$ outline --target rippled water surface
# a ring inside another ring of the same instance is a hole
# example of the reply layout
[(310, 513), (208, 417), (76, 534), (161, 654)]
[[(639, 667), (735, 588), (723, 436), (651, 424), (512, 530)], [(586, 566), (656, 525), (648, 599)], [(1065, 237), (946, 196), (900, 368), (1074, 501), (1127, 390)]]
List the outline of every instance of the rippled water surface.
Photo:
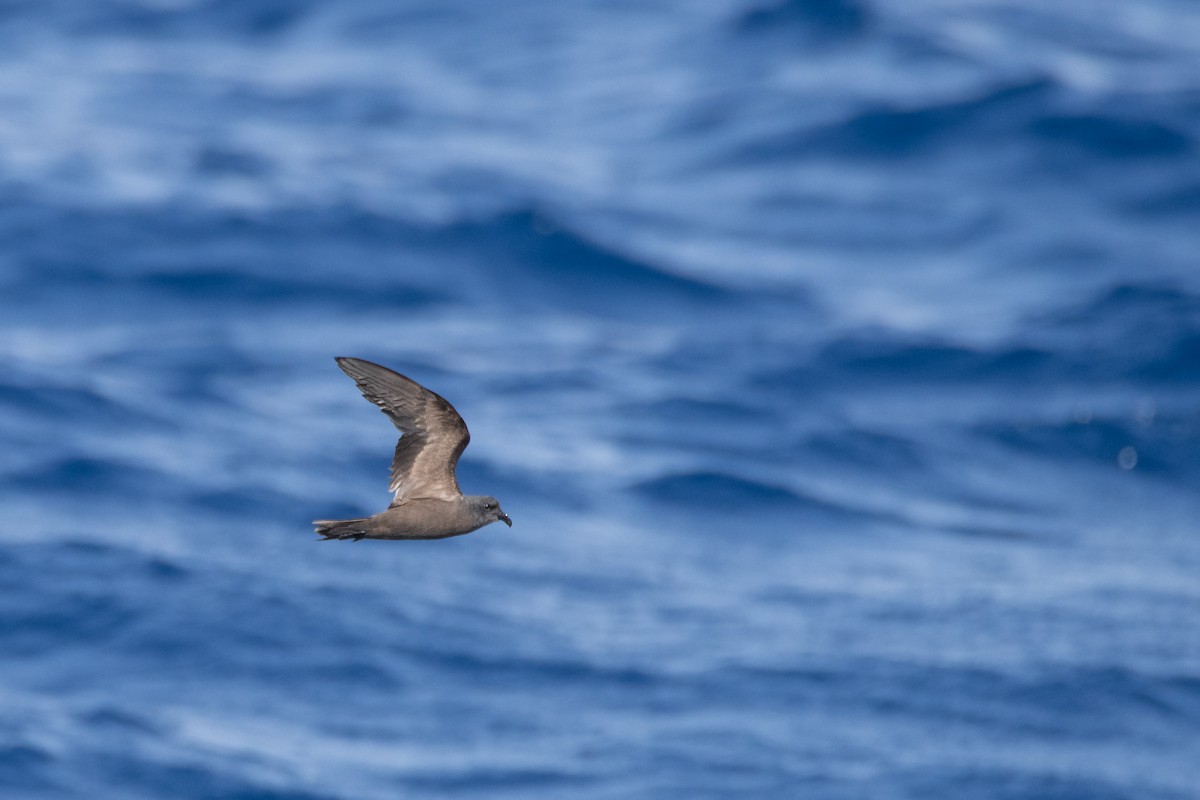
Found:
[[(0, 797), (19, 798), (916, 798), (1184, 800), (1200, 794), (1200, 8), (1182, 0), (1005, 0), (421, 3), (260, 0), (50, 0), (0, 3)], [(394, 431), (333, 365), (335, 354), (376, 359), (430, 386), (456, 404), (473, 431), (459, 474), (466, 491), (498, 495), (516, 524), (438, 542), (316, 543), (308, 521), (381, 510)]]

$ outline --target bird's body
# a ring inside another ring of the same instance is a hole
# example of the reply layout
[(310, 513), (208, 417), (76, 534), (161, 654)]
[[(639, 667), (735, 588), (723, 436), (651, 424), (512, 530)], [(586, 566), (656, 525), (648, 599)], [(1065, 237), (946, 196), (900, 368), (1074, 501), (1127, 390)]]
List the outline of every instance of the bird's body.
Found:
[(466, 534), (495, 521), (511, 522), (494, 498), (485, 496), (464, 496), (459, 489), (455, 473), (458, 458), (469, 442), (468, 428), (453, 407), (441, 397), (402, 375), (374, 363), (354, 358), (337, 358), (338, 366), (356, 382), (366, 398), (380, 407), (402, 433), (394, 454), (389, 488), (393, 491), (393, 503), (384, 511), (369, 518), (314, 521), (315, 531), (326, 539), (434, 539)]

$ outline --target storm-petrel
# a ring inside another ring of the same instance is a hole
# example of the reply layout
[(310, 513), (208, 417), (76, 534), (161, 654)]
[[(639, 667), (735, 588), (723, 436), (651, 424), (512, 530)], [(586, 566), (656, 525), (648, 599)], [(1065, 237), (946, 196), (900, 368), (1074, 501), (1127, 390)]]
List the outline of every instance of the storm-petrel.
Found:
[(466, 534), (495, 521), (502, 521), (511, 528), (512, 523), (495, 498), (488, 496), (464, 496), (459, 489), (455, 473), (457, 461), (469, 442), (470, 436), (464, 421), (449, 402), (408, 378), (382, 366), (356, 358), (338, 357), (336, 361), (339, 367), (355, 381), (363, 395), (382, 410), (402, 433), (396, 447), (391, 468), (389, 489), (394, 493), (393, 501), (385, 511), (368, 518), (314, 521), (315, 529), (325, 539), (434, 539)]

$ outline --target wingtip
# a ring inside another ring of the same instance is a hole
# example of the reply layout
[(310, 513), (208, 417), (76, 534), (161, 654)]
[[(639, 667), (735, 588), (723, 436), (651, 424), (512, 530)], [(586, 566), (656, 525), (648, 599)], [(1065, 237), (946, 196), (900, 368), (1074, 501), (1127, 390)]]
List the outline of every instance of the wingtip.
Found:
[(375, 363), (362, 358), (354, 357), (338, 356), (333, 358), (340, 367), (345, 368), (348, 366), (357, 366), (378, 367), (382, 369), (386, 369)]
[(353, 357), (339, 356), (334, 358), (335, 362), (341, 370), (352, 377), (354, 377), (352, 371), (354, 367), (360, 364), (363, 360)]

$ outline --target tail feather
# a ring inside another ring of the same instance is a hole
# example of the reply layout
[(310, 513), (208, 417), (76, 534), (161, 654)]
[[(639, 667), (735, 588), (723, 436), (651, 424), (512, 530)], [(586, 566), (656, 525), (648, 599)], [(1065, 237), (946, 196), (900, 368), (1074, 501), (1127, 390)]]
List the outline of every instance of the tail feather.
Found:
[(313, 523), (315, 527), (315, 532), (323, 537), (322, 541), (327, 540), (352, 540), (357, 541), (367, 536), (366, 524), (370, 518), (357, 518), (359, 519), (336, 520), (315, 520)]

